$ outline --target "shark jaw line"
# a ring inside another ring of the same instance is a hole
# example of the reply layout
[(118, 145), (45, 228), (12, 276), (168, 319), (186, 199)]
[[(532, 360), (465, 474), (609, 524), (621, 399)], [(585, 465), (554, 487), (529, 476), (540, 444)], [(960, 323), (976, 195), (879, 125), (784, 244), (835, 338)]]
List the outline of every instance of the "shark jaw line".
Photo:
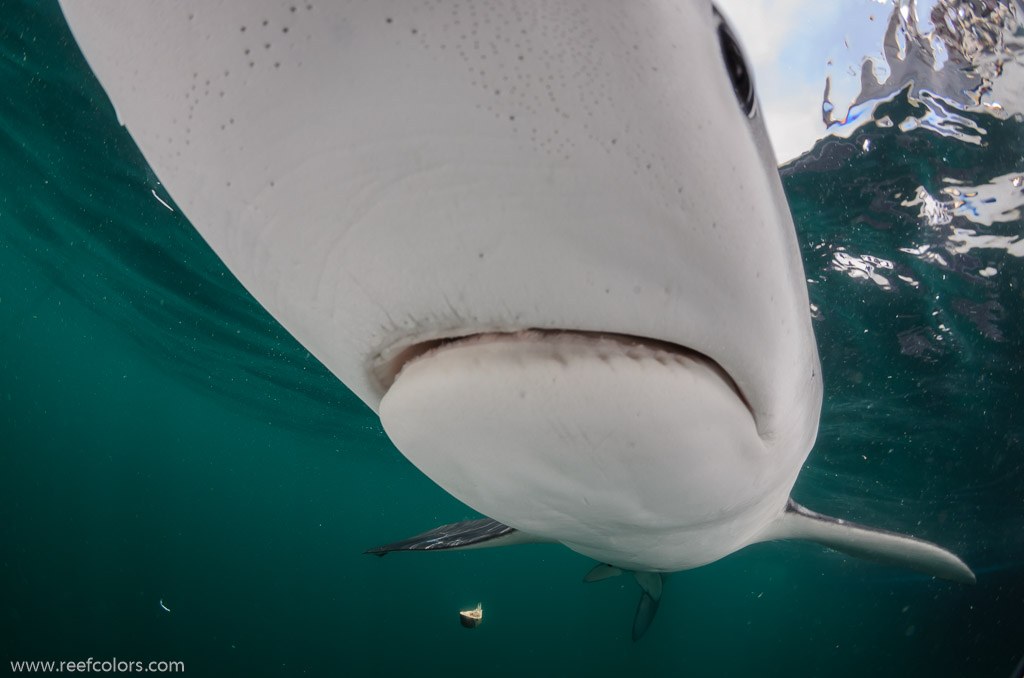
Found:
[(757, 434), (755, 416), (728, 374), (707, 356), (673, 344), (630, 336), (592, 332), (526, 330), (512, 333), (477, 334), (420, 345), (392, 367), (396, 374), (380, 405), (381, 425), (401, 453), (431, 479), (466, 505), (524, 533), (566, 544), (584, 554), (630, 569), (672, 571), (704, 565), (742, 547), (783, 505), (790, 484), (778, 482), (771, 446)]
[(483, 342), (509, 338), (526, 341), (544, 342), (556, 338), (577, 337), (595, 340), (604, 339), (619, 345), (626, 354), (639, 351), (651, 351), (686, 357), (705, 364), (717, 374), (749, 411), (752, 418), (756, 421), (755, 413), (748, 399), (728, 372), (716, 361), (707, 355), (684, 346), (670, 342), (633, 335), (617, 333), (562, 329), (548, 329), (531, 328), (505, 332), (486, 332), (451, 335), (410, 344), (400, 343), (379, 352), (369, 368), (372, 379), (381, 394), (387, 393), (403, 369), (408, 365), (442, 347), (465, 342)]

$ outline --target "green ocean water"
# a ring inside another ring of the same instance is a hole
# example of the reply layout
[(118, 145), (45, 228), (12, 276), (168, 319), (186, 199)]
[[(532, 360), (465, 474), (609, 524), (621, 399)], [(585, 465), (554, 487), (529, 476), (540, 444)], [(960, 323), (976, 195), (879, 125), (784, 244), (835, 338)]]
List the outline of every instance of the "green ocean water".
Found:
[[(954, 180), (973, 187), (1024, 169), (1024, 123), (962, 114), (986, 131), (981, 146), (928, 131), (867, 126), (848, 140), (830, 139), (782, 170), (803, 249), (827, 391), (819, 439), (794, 490), (795, 499), (819, 511), (928, 538), (958, 553), (978, 572), (978, 585), (964, 586), (849, 558), (809, 544), (761, 544), (700, 569), (669, 576), (657, 620), (639, 644), (629, 640), (639, 589), (630, 578), (581, 584), (593, 562), (562, 547), (543, 545), (453, 553), (363, 556), (363, 549), (475, 515), (424, 477), (391, 446), (374, 416), (247, 295), (173, 205), (123, 129), (80, 55), (54, 2), (0, 2), (0, 613), (0, 672), (20, 660), (175, 660), (194, 676), (368, 675), (477, 673), (481, 675), (894, 676), (1010, 676), (1024, 652), (1024, 291), (1024, 260), (997, 246), (958, 251), (951, 238), (957, 228), (1014, 240), (1024, 231), (1019, 213), (984, 228), (955, 215), (949, 223), (927, 223), (910, 200), (921, 189), (935, 197)], [(899, 96), (876, 113), (897, 120), (925, 113)], [(460, 627), (456, 612), (483, 602), (485, 622), (472, 632)]]

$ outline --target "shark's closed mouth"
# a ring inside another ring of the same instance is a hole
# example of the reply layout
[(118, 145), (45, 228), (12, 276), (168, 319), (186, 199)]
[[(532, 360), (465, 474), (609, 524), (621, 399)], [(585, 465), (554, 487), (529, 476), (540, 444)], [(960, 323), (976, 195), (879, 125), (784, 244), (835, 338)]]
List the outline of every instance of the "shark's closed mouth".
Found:
[(528, 342), (551, 346), (551, 356), (562, 355), (562, 360), (567, 359), (565, 351), (571, 347), (587, 352), (587, 346), (606, 358), (615, 352), (635, 359), (648, 356), (664, 364), (675, 361), (673, 357), (702, 362), (726, 383), (754, 416), (752, 407), (732, 376), (712, 358), (691, 348), (665, 341), (620, 333), (571, 330), (527, 329), (513, 332), (487, 332), (467, 334), (455, 334), (449, 337), (420, 342), (381, 352), (373, 363), (372, 372), (375, 381), (383, 394), (388, 391), (405, 366), (440, 349), (489, 342), (522, 347)]
[[(515, 333), (475, 335), (428, 345), (401, 354), (404, 359), (381, 403), (381, 422), (393, 441), (421, 470), (462, 501), (504, 523), (536, 535), (572, 542), (576, 549), (602, 559), (611, 550), (621, 551), (621, 535), (632, 530), (684, 530), (702, 520), (722, 520), (722, 511), (703, 516), (697, 507), (725, 487), (733, 493), (725, 512), (741, 511), (762, 497), (756, 476), (735, 473), (735, 462), (757, 465), (767, 456), (750, 408), (731, 377), (709, 357), (671, 344), (619, 335), (531, 330)], [(721, 556), (695, 547), (686, 558), (708, 562)], [(659, 565), (667, 571), (695, 565), (667, 560)], [(695, 463), (710, 457), (718, 464)]]

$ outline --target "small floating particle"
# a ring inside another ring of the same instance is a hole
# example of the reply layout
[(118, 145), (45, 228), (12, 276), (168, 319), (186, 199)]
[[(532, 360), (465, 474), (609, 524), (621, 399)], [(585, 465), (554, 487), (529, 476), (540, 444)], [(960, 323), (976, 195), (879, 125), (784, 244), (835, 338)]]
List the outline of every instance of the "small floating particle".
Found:
[(173, 208), (166, 202), (157, 194), (156, 195), (155, 189), (151, 189), (152, 195), (165, 207), (169, 210), (173, 212)]
[(460, 622), (464, 628), (474, 628), (482, 622), (482, 604), (478, 604), (476, 609), (460, 611)]
[(162, 599), (160, 599), (159, 604), (162, 609), (167, 612), (171, 612), (171, 610), (167, 607), (165, 605)]

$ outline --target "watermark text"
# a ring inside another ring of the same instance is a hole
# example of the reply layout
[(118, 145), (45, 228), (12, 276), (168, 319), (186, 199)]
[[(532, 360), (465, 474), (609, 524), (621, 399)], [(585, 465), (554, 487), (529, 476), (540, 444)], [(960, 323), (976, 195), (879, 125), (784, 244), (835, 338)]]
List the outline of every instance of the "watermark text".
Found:
[(112, 658), (108, 660), (98, 660), (91, 657), (85, 660), (71, 661), (10, 661), (11, 673), (185, 673), (184, 661), (137, 661)]

